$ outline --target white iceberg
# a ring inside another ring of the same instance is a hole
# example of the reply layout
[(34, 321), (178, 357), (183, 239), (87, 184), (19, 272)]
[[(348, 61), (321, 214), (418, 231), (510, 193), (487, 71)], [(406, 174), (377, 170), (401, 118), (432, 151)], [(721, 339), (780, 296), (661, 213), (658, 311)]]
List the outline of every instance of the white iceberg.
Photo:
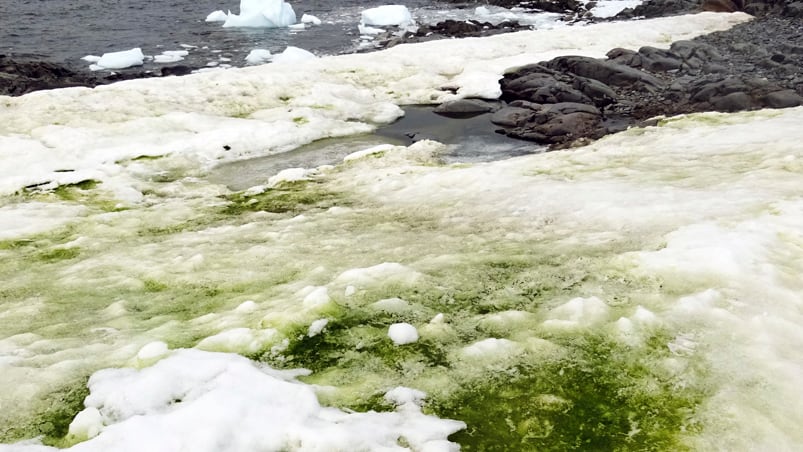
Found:
[[(222, 27), (278, 28), (279, 27), (286, 27), (296, 23), (296, 15), (291, 5), (281, 0), (241, 0), (240, 5), (240, 15), (229, 12)], [(219, 20), (221, 16), (217, 10), (206, 18), (208, 22), (210, 17)]]
[(406, 6), (402, 5), (386, 5), (361, 11), (361, 24), (365, 25), (382, 27), (387, 26), (405, 26), (413, 23), (412, 17)]
[[(145, 57), (140, 48), (135, 48), (128, 50), (108, 53), (104, 53), (94, 64), (89, 67), (93, 70), (114, 69), (122, 69), (142, 65)], [(89, 61), (91, 56), (88, 56), (83, 58)]]
[(321, 25), (322, 21), (318, 17), (311, 15), (307, 14), (303, 14), (301, 18), (301, 23), (316, 25)]
[(162, 52), (162, 54), (154, 56), (154, 63), (173, 63), (181, 61), (190, 53), (185, 50), (173, 50), (171, 51), (166, 51)]
[(207, 22), (225, 22), (229, 15), (221, 10), (216, 10), (208, 15), (205, 20)]
[(318, 58), (314, 54), (306, 50), (296, 47), (288, 46), (282, 53), (275, 56), (272, 61), (275, 63), (281, 63), (296, 62)]
[(245, 61), (250, 64), (256, 65), (265, 63), (270, 61), (273, 57), (270, 51), (266, 49), (254, 49), (246, 56)]

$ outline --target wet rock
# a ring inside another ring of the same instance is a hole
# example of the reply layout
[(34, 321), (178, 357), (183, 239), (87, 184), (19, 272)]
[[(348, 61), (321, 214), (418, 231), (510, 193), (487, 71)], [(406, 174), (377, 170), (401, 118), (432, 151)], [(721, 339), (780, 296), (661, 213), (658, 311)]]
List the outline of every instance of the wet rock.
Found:
[(610, 61), (600, 60), (588, 57), (576, 56), (557, 57), (544, 65), (551, 69), (571, 73), (578, 76), (599, 81), (610, 86), (626, 86), (651, 91), (664, 85), (659, 79), (649, 74), (627, 66)]
[(795, 90), (786, 90), (776, 91), (766, 95), (762, 100), (765, 106), (771, 108), (788, 108), (803, 105), (803, 98), (794, 91)]
[(716, 96), (709, 101), (716, 111), (733, 112), (751, 109), (755, 105), (750, 96), (744, 92), (740, 91), (721, 96)]
[(493, 111), (499, 106), (479, 99), (462, 99), (445, 102), (435, 107), (433, 111), (437, 114), (448, 117), (457, 118), (469, 118)]
[(162, 67), (160, 71), (161, 76), (178, 76), (187, 75), (191, 73), (194, 69), (192, 67), (184, 65), (176, 65), (174, 66), (170, 66)]
[(79, 73), (57, 64), (26, 59), (14, 58), (4, 55), (0, 55), (0, 95), (19, 96), (33, 91), (66, 87), (87, 86), (95, 86), (104, 82), (103, 80), (91, 74), (85, 74)]
[(593, 103), (596, 107), (604, 107), (616, 102), (617, 96), (613, 89), (599, 81), (578, 76), (574, 78), (573, 87), (587, 96)]
[(629, 19), (636, 17), (643, 17), (648, 18), (659, 17), (689, 13), (700, 12), (700, 7), (699, 0), (648, 0), (634, 8), (627, 8), (615, 16), (616, 20)]
[(507, 76), (502, 79), (501, 84), (503, 95), (502, 99), (522, 99), (537, 103), (580, 102), (590, 102), (590, 99), (584, 94), (570, 85), (560, 81), (551, 75), (542, 73), (526, 73), (520, 77), (512, 76)]
[(533, 115), (533, 109), (511, 106), (513, 107), (506, 107), (499, 110), (494, 113), (491, 118), (491, 122), (497, 125), (513, 128), (523, 126)]

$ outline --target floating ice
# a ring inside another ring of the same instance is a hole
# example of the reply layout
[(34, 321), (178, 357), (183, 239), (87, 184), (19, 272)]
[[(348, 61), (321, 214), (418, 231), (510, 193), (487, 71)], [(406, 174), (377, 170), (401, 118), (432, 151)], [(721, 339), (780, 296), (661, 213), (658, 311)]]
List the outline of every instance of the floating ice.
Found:
[(228, 14), (222, 11), (223, 10), (218, 10), (211, 13), (206, 17), (205, 21), (208, 22), (225, 22), (228, 18)]
[(390, 325), (388, 332), (388, 337), (392, 340), (395, 345), (403, 345), (413, 343), (419, 340), (418, 330), (412, 325), (408, 323), (397, 323)]
[(382, 27), (387, 26), (406, 26), (413, 22), (410, 12), (405, 5), (386, 5), (364, 10), (361, 14), (361, 24), (365, 25)]
[[(222, 27), (268, 28), (286, 27), (296, 23), (296, 15), (291, 5), (281, 0), (240, 0), (240, 14), (238, 15), (229, 12)], [(211, 17), (220, 20), (219, 10), (209, 15), (207, 20)]]
[(296, 47), (292, 46), (288, 46), (283, 52), (273, 57), (273, 63), (295, 63), (307, 60), (316, 59), (317, 57), (312, 53), (306, 50)]
[(162, 54), (154, 56), (154, 63), (173, 63), (181, 61), (190, 53), (185, 50), (174, 50), (172, 51), (166, 51), (162, 52)]
[[(124, 51), (105, 53), (90, 67), (93, 70), (116, 69), (122, 69), (142, 65), (145, 57), (140, 48), (136, 48)], [(87, 58), (92, 56), (87, 56)]]
[(245, 61), (250, 64), (262, 64), (267, 62), (271, 60), (273, 56), (269, 50), (265, 49), (254, 49), (246, 56)]
[(316, 25), (321, 25), (322, 21), (317, 17), (312, 15), (307, 14), (303, 14), (301, 18), (301, 23)]

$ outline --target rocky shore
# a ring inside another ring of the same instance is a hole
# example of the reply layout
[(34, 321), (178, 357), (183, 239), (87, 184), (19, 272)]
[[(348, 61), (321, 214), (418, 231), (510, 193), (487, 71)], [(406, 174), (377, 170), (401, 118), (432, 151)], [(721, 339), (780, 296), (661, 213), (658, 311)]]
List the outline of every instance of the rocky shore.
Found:
[(803, 104), (803, 27), (799, 19), (780, 16), (764, 16), (730, 29), (693, 40), (674, 42), (668, 50), (646, 47), (637, 50), (611, 49), (607, 59), (567, 56), (518, 68), (510, 72), (501, 80), (503, 107), (497, 109), (492, 120), (505, 135), (560, 147), (571, 146), (637, 125), (655, 116), (710, 111), (734, 112), (767, 108), (787, 108)]
[[(500, 80), (502, 95), (496, 102), (468, 98), (440, 105), (434, 111), (444, 116), (464, 118), (488, 113), (498, 133), (559, 148), (579, 145), (648, 121), (657, 116), (709, 111), (731, 112), (767, 108), (784, 108), (803, 105), (803, 2), (788, 0), (745, 1), (741, 0), (649, 0), (637, 8), (623, 11), (616, 18), (665, 15), (703, 10), (725, 11), (746, 10), (758, 15), (754, 20), (738, 25), (729, 30), (673, 43), (668, 50), (646, 47), (637, 50), (611, 49), (605, 59), (565, 56), (513, 69)], [(161, 73), (127, 73), (99, 76), (92, 73), (73, 71), (55, 64), (27, 59), (13, 59), (0, 54), (0, 95), (21, 95), (35, 90), (74, 86), (95, 86), (123, 79), (186, 74), (193, 68), (181, 66), (163, 68)], [(435, 25), (423, 26), (416, 32), (387, 41), (386, 45), (447, 37), (483, 36), (526, 28), (513, 21), (499, 24), (444, 21)], [(539, 1), (515, 4), (552, 11), (563, 10), (568, 18), (586, 16), (588, 5), (571, 0)], [(501, 6), (513, 6), (509, 0), (494, 0)]]

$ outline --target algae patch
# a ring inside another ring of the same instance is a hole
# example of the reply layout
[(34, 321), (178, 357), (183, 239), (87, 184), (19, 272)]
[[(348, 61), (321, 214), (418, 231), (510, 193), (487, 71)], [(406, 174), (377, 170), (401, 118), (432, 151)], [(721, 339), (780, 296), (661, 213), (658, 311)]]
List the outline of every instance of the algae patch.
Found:
[(225, 215), (238, 215), (245, 212), (261, 211), (275, 213), (287, 213), (298, 214), (311, 209), (323, 209), (337, 205), (346, 205), (347, 203), (339, 194), (327, 189), (321, 181), (301, 181), (283, 182), (258, 194), (249, 194), (245, 192), (240, 192), (224, 197), (231, 203), (222, 210)]

